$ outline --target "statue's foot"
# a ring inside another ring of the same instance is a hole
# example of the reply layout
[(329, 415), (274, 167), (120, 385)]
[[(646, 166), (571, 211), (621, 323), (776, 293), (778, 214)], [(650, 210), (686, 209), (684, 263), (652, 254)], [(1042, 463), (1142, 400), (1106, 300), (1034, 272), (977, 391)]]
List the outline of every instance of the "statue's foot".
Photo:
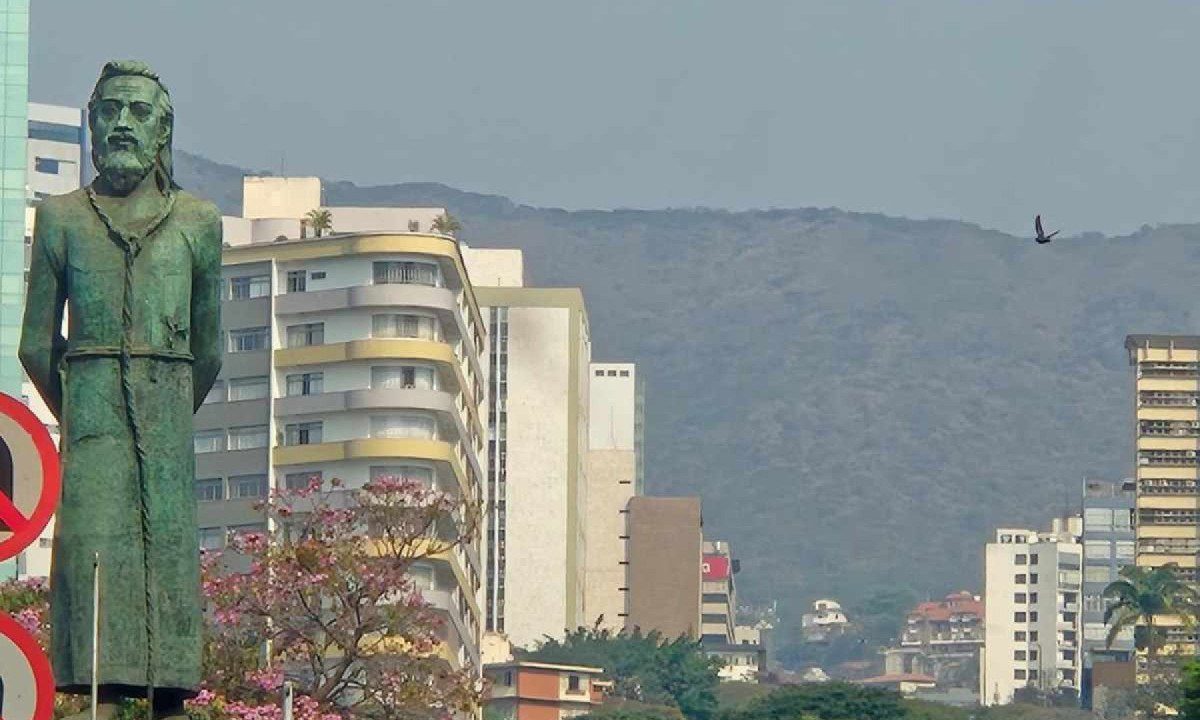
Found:
[[(97, 720), (113, 720), (117, 715), (120, 709), (120, 704), (113, 702), (99, 702), (97, 705)], [(82, 712), (62, 718), (64, 720), (91, 720), (91, 713), (90, 706), (86, 706)]]

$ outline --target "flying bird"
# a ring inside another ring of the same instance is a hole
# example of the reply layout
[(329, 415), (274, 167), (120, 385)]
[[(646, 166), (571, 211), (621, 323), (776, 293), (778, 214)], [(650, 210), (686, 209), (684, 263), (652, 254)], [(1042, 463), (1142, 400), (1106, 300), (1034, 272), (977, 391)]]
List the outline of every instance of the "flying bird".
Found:
[(1045, 244), (1050, 242), (1053, 237), (1059, 233), (1058, 229), (1047, 236), (1044, 232), (1040, 214), (1035, 216), (1035, 224), (1036, 236), (1035, 241), (1039, 244)]

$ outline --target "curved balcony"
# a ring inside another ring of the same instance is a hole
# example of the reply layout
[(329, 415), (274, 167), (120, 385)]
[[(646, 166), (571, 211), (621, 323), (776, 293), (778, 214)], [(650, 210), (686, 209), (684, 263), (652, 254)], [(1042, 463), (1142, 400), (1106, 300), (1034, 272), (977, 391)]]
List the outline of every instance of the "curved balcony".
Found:
[[(337, 412), (384, 409), (389, 410), (427, 410), (449, 418), (464, 446), (470, 447), (472, 435), (468, 431), (453, 395), (443, 391), (410, 388), (402, 389), (362, 389), (338, 392), (330, 392), (312, 395), (282, 397), (274, 399), (274, 409), (277, 417), (297, 415), (324, 415)], [(464, 453), (476, 478), (484, 477), (475, 452)]]
[(411, 307), (433, 309), (438, 316), (443, 328), (453, 328), (464, 343), (472, 370), (478, 378), (484, 377), (478, 358), (479, 350), (473, 338), (474, 334), (466, 326), (455, 291), (445, 288), (414, 284), (391, 283), (387, 284), (366, 285), (320, 291), (282, 294), (276, 298), (276, 313), (281, 314), (299, 314), (352, 309)]
[(464, 376), (454, 348), (448, 344), (436, 341), (417, 339), (371, 338), (367, 339), (275, 350), (275, 365), (279, 368), (337, 363), (358, 360), (422, 360), (436, 364), (447, 378), (453, 378), (464, 398), (468, 413), (480, 437), (483, 437), (483, 426), (480, 419), (473, 385)]

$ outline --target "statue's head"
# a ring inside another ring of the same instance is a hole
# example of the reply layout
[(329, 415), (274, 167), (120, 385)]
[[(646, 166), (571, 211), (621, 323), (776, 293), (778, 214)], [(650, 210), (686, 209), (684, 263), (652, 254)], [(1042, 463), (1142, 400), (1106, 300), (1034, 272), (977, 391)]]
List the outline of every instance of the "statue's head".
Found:
[(157, 75), (146, 63), (138, 61), (113, 61), (105, 64), (88, 103), (88, 121), (92, 136), (92, 156), (96, 171), (117, 192), (130, 192), (150, 171), (155, 173), (161, 191), (179, 187), (174, 182), (171, 149), (174, 115), (169, 93)]

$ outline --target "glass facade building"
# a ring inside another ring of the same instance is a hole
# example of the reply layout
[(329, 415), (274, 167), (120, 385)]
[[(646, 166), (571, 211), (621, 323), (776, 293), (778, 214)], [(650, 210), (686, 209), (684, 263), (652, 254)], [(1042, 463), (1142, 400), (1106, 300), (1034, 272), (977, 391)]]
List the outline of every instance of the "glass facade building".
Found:
[(25, 235), (28, 96), (29, 0), (0, 0), (0, 49), (3, 53), (2, 91), (0, 95), (0, 230), (0, 391), (20, 398), (23, 375), (17, 356), (23, 308), (25, 251), (24, 246)]

